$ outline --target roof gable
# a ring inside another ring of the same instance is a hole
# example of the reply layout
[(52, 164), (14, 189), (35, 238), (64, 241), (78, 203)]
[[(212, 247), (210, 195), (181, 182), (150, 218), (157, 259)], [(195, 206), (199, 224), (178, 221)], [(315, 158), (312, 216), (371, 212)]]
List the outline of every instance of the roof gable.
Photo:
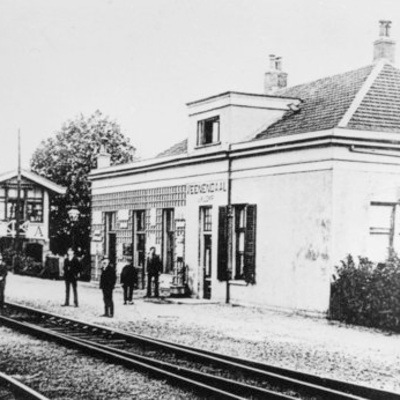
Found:
[(373, 69), (375, 65), (370, 65), (365, 67), (355, 70), (325, 78), (309, 83), (296, 86), (278, 91), (276, 94), (282, 96), (299, 97), (302, 101), (301, 107), (297, 110), (287, 112), (282, 119), (273, 124), (263, 132), (257, 135), (255, 139), (261, 139), (324, 130), (333, 128), (338, 125), (344, 115), (351, 105), (356, 95), (362, 87), (364, 83)]
[[(40, 186), (44, 187), (50, 191), (54, 192), (58, 194), (65, 194), (66, 190), (67, 189), (53, 182), (46, 178), (40, 176), (30, 171), (22, 170), (21, 175), (22, 177), (39, 185)], [(14, 170), (1, 174), (0, 175), (0, 183), (4, 182), (17, 177), (18, 175), (18, 170)]]

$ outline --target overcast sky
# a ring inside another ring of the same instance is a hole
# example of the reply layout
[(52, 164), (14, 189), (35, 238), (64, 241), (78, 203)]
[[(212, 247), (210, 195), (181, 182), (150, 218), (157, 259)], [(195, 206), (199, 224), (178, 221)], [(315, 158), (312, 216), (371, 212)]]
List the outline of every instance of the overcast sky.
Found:
[(378, 37), (378, 19), (389, 19), (393, 21), (392, 37), (400, 43), (400, 0), (128, 0), (0, 0), (0, 171), (16, 168), (17, 130), (21, 129), (23, 141), (23, 161), (26, 168), (34, 150), (42, 140), (54, 134), (65, 121), (81, 113), (89, 114), (98, 109), (118, 122), (142, 157), (150, 157), (187, 136), (187, 113), (185, 103), (207, 96), (230, 90), (261, 93), (263, 89), (263, 74), (268, 66), (268, 55), (272, 53), (283, 57), (283, 68), (289, 75), (289, 86), (370, 64), (372, 60), (372, 42)]

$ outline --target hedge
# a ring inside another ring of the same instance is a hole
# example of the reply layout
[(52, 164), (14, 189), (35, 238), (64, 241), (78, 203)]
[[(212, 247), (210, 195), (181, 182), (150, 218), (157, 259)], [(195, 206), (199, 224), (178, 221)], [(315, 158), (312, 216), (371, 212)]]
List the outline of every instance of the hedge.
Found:
[(400, 332), (400, 258), (393, 254), (387, 261), (376, 265), (366, 258), (360, 257), (357, 264), (350, 254), (336, 270), (331, 287), (329, 318), (352, 324), (378, 328)]

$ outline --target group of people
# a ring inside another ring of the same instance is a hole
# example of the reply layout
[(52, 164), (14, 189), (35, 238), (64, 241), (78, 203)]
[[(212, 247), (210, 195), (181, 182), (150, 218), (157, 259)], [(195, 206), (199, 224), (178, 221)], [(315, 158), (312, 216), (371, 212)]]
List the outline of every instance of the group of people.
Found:
[[(117, 281), (116, 269), (110, 262), (109, 257), (103, 257), (102, 264), (102, 271), (100, 279), (100, 288), (103, 292), (104, 310), (103, 317), (114, 317), (114, 311), (113, 291)], [(74, 306), (78, 307), (77, 281), (79, 277), (80, 267), (78, 259), (75, 257), (73, 249), (69, 249), (67, 253), (67, 257), (64, 263), (64, 276), (66, 287), (66, 294), (64, 306), (69, 306), (70, 300), (70, 290), (73, 288)], [(146, 261), (148, 281), (147, 282), (147, 292), (146, 297), (151, 297), (152, 293), (152, 286), (154, 282), (154, 296), (159, 297), (159, 275), (162, 269), (162, 263), (160, 257), (156, 253), (155, 247), (151, 247)], [(134, 287), (137, 281), (137, 274), (136, 270), (132, 264), (128, 264), (121, 271), (120, 281), (123, 288), (123, 295), (124, 305), (133, 304), (133, 293)]]
[[(72, 288), (73, 296), (73, 302), (75, 307), (79, 307), (78, 298), (77, 282), (81, 273), (81, 264), (79, 260), (75, 255), (74, 249), (70, 248), (67, 252), (67, 256), (64, 262), (65, 300), (63, 306), (70, 306), (70, 293)], [(102, 271), (100, 279), (100, 288), (103, 292), (104, 310), (103, 316), (108, 317), (114, 317), (114, 311), (113, 292), (117, 280), (116, 269), (110, 262), (109, 258), (104, 257), (102, 261)], [(151, 247), (149, 254), (146, 260), (146, 266), (148, 279), (147, 284), (147, 292), (146, 297), (152, 297), (152, 287), (154, 283), (154, 296), (159, 297), (159, 275), (162, 270), (162, 263), (160, 257), (156, 253), (155, 247)], [(120, 279), (123, 290), (123, 295), (124, 305), (133, 304), (133, 293), (134, 287), (137, 282), (137, 274), (136, 270), (132, 264), (128, 264), (122, 269)], [(4, 296), (6, 281), (8, 270), (6, 265), (3, 261), (3, 257), (0, 252), (0, 313), (4, 306)]]

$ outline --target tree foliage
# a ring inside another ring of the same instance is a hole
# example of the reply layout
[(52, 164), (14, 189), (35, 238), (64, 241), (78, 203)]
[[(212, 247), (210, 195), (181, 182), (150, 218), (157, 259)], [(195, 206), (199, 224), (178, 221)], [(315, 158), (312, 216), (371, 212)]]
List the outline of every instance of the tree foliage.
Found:
[[(73, 232), (75, 236), (75, 243), (87, 251), (90, 244), (90, 218), (91, 200), (90, 183), (88, 176), (91, 169), (96, 168), (97, 158), (102, 145), (111, 156), (111, 165), (117, 165), (132, 161), (135, 149), (130, 143), (129, 139), (124, 136), (118, 124), (102, 114), (99, 110), (88, 117), (82, 115), (72, 120), (67, 121), (58, 132), (41, 143), (34, 153), (31, 160), (31, 169), (38, 174), (51, 180), (58, 184), (67, 188), (66, 196), (56, 196), (52, 198), (50, 217), (51, 225), (52, 251), (56, 253), (64, 253), (67, 247), (71, 245), (71, 238)], [(72, 207), (77, 207), (80, 213), (79, 220), (73, 225), (68, 216), (68, 210)]]

